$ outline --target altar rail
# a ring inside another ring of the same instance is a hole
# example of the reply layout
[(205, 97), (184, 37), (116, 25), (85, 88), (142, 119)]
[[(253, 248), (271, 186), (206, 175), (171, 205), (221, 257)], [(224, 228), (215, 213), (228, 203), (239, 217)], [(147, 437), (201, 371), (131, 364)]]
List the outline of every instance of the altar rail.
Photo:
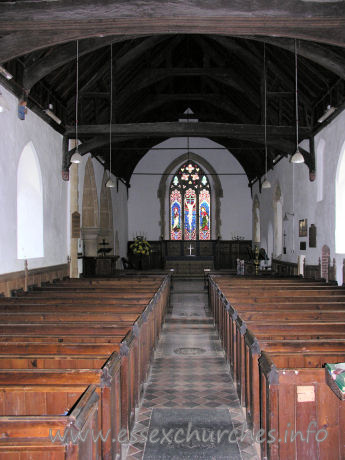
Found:
[[(298, 276), (298, 264), (296, 263), (273, 259), (272, 264), (272, 272), (276, 275), (280, 277), (291, 277)], [(304, 278), (308, 278), (316, 280), (322, 280), (321, 269), (321, 262), (319, 258), (319, 263), (315, 265), (308, 265), (304, 259), (304, 266), (303, 270), (304, 274)], [(327, 279), (323, 279), (331, 283), (336, 283), (336, 264), (333, 258), (332, 265), (329, 257), (327, 268), (326, 266)]]
[(273, 273), (278, 275), (279, 276), (285, 276), (290, 277), (299, 275), (298, 274), (298, 267), (297, 263), (295, 263), (274, 259), (272, 261), (272, 269)]

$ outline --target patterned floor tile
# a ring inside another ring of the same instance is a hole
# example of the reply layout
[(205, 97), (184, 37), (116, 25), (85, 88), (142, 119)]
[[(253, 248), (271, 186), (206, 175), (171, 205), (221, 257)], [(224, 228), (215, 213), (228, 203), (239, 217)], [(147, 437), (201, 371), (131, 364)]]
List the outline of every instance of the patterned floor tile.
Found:
[[(137, 413), (134, 431), (147, 436), (153, 408), (181, 408), (193, 410), (198, 409), (216, 409), (224, 408), (228, 409), (235, 429), (241, 434), (242, 428), (246, 429), (245, 420), (232, 379), (229, 366), (226, 362), (217, 333), (213, 325), (213, 321), (207, 308), (207, 293), (203, 288), (203, 280), (193, 280), (192, 288), (186, 281), (174, 281), (174, 289), (172, 293), (171, 305), (161, 335), (159, 344), (156, 350), (143, 396), (141, 406)], [(246, 439), (237, 443), (243, 460), (258, 460), (257, 452), (251, 441)], [(133, 442), (129, 447), (126, 460), (142, 460), (144, 453), (144, 442)], [(183, 353), (188, 353), (191, 348), (193, 353), (198, 352), (197, 348), (205, 350), (202, 354), (176, 354), (174, 350), (183, 349)]]

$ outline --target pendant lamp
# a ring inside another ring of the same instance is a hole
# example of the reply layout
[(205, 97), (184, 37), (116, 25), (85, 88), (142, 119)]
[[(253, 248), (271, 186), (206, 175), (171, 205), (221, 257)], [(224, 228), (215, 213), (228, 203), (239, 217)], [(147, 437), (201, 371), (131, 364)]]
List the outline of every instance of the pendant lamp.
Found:
[(297, 51), (296, 38), (295, 41), (295, 99), (296, 121), (296, 150), (292, 157), (291, 158), (291, 163), (300, 164), (300, 163), (304, 163), (304, 158), (302, 154), (299, 149), (299, 124), (298, 103), (298, 78), (297, 57)]
[(116, 184), (115, 183), (111, 177), (112, 163), (112, 124), (113, 114), (112, 116), (113, 108), (113, 78), (112, 59), (113, 55), (112, 48), (112, 43), (110, 46), (110, 111), (109, 132), (109, 163), (110, 161), (109, 170), (109, 177), (106, 183), (106, 187), (109, 188), (114, 188)]
[(79, 152), (78, 147), (78, 116), (79, 94), (79, 42), (77, 39), (76, 48), (76, 99), (75, 112), (76, 116), (75, 121), (75, 152), (72, 156), (71, 158), (71, 162), (75, 164), (79, 164), (81, 162), (82, 158), (82, 157)]
[(271, 185), (267, 178), (267, 158), (268, 154), (267, 149), (267, 87), (266, 66), (266, 45), (264, 42), (264, 131), (265, 153), (265, 175), (264, 180), (262, 184), (262, 189), (267, 189), (271, 188)]

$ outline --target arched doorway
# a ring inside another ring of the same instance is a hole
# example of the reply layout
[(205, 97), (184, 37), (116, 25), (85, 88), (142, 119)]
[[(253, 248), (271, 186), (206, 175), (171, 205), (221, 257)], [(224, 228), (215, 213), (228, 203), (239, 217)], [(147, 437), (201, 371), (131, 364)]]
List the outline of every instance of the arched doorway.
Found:
[(274, 256), (277, 257), (281, 256), (283, 251), (283, 225), (282, 202), (282, 196), (279, 184), (277, 185), (275, 191), (273, 199), (274, 217)]
[(91, 157), (87, 161), (85, 168), (85, 172), (83, 192), (82, 211), (82, 234), (84, 242), (84, 255), (93, 257), (97, 256), (97, 246), (99, 230), (99, 213), (97, 193), (94, 170)]
[(100, 244), (104, 240), (108, 243), (112, 250), (108, 255), (113, 254), (115, 249), (114, 245), (113, 222), (113, 214), (112, 203), (111, 188), (106, 187), (106, 183), (109, 177), (108, 173), (104, 172), (101, 189), (100, 200), (100, 220), (99, 241)]

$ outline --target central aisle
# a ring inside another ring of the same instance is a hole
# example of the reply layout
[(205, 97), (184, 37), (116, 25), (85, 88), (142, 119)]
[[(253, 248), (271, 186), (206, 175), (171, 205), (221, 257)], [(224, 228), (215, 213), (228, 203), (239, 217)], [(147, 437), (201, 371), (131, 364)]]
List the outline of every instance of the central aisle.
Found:
[(137, 459), (152, 460), (205, 459), (209, 460), (244, 459), (258, 459), (250, 434), (247, 430), (240, 405), (208, 307), (208, 296), (203, 283), (203, 279), (186, 279), (174, 279), (171, 297), (171, 308), (168, 312), (152, 365), (141, 406), (137, 413), (136, 422), (127, 455), (127, 460)]

